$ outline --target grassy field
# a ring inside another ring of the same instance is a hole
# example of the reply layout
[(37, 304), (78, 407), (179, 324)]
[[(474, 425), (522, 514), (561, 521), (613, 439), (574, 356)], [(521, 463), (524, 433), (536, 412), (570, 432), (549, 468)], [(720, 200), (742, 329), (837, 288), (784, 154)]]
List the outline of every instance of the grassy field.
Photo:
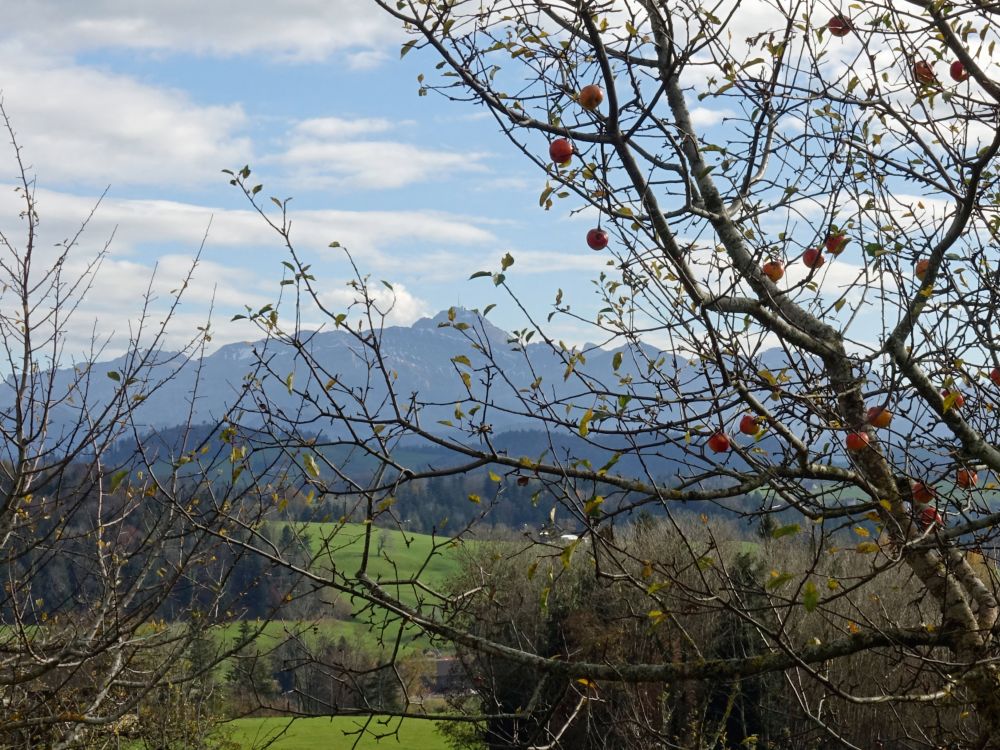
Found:
[[(403, 579), (419, 575), (422, 581), (433, 587), (441, 584), (458, 569), (457, 546), (449, 543), (447, 538), (407, 532), (391, 529), (373, 528), (369, 555), (369, 575), (378, 580)], [(317, 555), (317, 564), (324, 569), (331, 564), (347, 575), (352, 575), (360, 568), (364, 550), (365, 525), (311, 522), (291, 524), (298, 534), (308, 534), (312, 551)]]
[[(312, 750), (316, 748), (345, 749), (356, 747), (365, 750), (383, 750), (394, 747), (409, 750), (436, 750), (446, 747), (444, 740), (437, 732), (435, 724), (431, 721), (409, 719), (404, 721), (388, 717), (376, 717), (369, 723), (367, 732), (358, 740), (357, 732), (364, 726), (365, 719), (348, 717), (298, 719), (291, 723), (284, 717), (236, 719), (225, 726), (231, 731), (231, 739), (242, 748), (264, 747), (271, 738), (279, 737), (267, 747), (276, 750)], [(384, 735), (380, 742), (376, 735)]]
[[(260, 634), (257, 638), (258, 650), (264, 652), (290, 638), (300, 639), (311, 645), (320, 639), (336, 641), (343, 636), (350, 644), (359, 643), (371, 651), (381, 650), (378, 641), (378, 629), (373, 631), (365, 622), (339, 620), (328, 618), (311, 621), (277, 620), (264, 623)], [(429, 645), (427, 639), (413, 627), (405, 628), (400, 645), (400, 654), (404, 656), (421, 651)], [(214, 635), (219, 645), (228, 646), (237, 641), (241, 623), (235, 622), (214, 629)], [(384, 635), (388, 642), (386, 646), (391, 648), (399, 628), (398, 624), (389, 628)], [(261, 624), (251, 620), (251, 624), (256, 630)]]
[[(436, 539), (428, 535), (377, 528), (372, 531), (368, 571), (372, 578), (383, 581), (416, 578), (433, 589), (440, 589), (447, 579), (458, 571), (460, 549), (445, 539)], [(351, 578), (360, 567), (363, 555), (366, 526), (362, 524), (312, 523), (283, 523), (275, 524), (278, 537), (288, 525), (299, 535), (308, 538), (311, 551), (315, 556), (314, 569), (332, 570)], [(313, 621), (273, 621), (265, 624), (259, 637), (259, 650), (265, 651), (290, 637), (301, 637), (308, 643), (322, 638), (336, 641), (343, 636), (349, 643), (360, 643), (370, 650), (379, 650), (378, 635), (382, 627), (370, 628), (367, 622), (321, 617)], [(400, 643), (401, 655), (423, 650), (430, 644), (414, 627), (404, 629)], [(230, 645), (236, 640), (241, 624), (231, 623), (214, 630), (220, 645)], [(412, 586), (400, 585), (393, 591), (404, 601), (411, 604), (427, 597), (427, 593)], [(400, 628), (397, 623), (388, 629), (384, 636), (391, 648)]]

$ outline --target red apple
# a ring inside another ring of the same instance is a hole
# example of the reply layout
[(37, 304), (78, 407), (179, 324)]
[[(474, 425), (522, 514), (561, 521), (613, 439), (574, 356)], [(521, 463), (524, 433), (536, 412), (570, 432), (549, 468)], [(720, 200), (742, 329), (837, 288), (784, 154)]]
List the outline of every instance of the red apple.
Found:
[(952, 79), (957, 82), (963, 82), (968, 79), (970, 75), (964, 64), (960, 60), (956, 60), (951, 63), (949, 71)]
[(730, 439), (725, 433), (720, 431), (714, 434), (707, 440), (707, 447), (715, 453), (723, 453), (729, 451), (731, 447)]
[(994, 384), (1000, 386), (1000, 368), (993, 368), (991, 371), (989, 376)]
[(549, 155), (551, 160), (555, 163), (561, 165), (568, 163), (572, 157), (575, 151), (573, 144), (567, 138), (558, 138), (551, 143), (549, 149)]
[(594, 228), (589, 230), (586, 236), (586, 241), (589, 247), (594, 250), (597, 251), (604, 249), (609, 244), (609, 236), (607, 232), (600, 228)]
[(956, 482), (959, 487), (964, 489), (968, 489), (977, 485), (979, 480), (977, 472), (973, 470), (963, 468), (958, 470), (956, 477)]
[(763, 264), (762, 269), (762, 273), (766, 276), (771, 279), (772, 282), (777, 283), (784, 275), (784, 268), (782, 263), (776, 260), (772, 260)]
[(849, 451), (854, 452), (861, 451), (869, 445), (870, 441), (869, 435), (865, 432), (850, 432), (846, 438), (846, 446)]
[(580, 91), (578, 98), (579, 103), (582, 108), (589, 111), (597, 108), (602, 102), (604, 97), (604, 93), (600, 86), (594, 84), (590, 84), (583, 87)]
[(941, 391), (941, 395), (942, 399), (946, 399), (950, 396), (952, 396), (952, 407), (957, 409), (962, 408), (965, 404), (964, 396), (959, 391), (950, 391), (946, 389)]
[(937, 80), (931, 64), (922, 60), (915, 63), (913, 67), (913, 74), (916, 81), (922, 85), (928, 85), (936, 83)]
[(922, 508), (919, 513), (918, 518), (919, 523), (922, 529), (926, 529), (934, 525), (943, 526), (943, 518), (936, 508), (929, 505)]
[(921, 482), (917, 481), (913, 483), (911, 492), (914, 502), (924, 504), (931, 502), (935, 495), (934, 489)]
[(884, 408), (880, 407), (870, 407), (867, 412), (867, 421), (873, 426), (880, 429), (887, 428), (891, 423), (893, 416), (891, 412)]
[(847, 35), (854, 29), (850, 19), (843, 15), (838, 14), (832, 17), (827, 24), (827, 28), (831, 34), (836, 37), (843, 37)]
[(844, 249), (849, 241), (849, 239), (844, 233), (830, 233), (825, 240), (825, 248), (832, 256), (838, 256)]
[(802, 260), (805, 265), (810, 268), (816, 269), (822, 266), (825, 262), (825, 257), (823, 256), (821, 248), (810, 248), (803, 253)]
[(921, 259), (915, 264), (914, 271), (915, 276), (920, 280), (923, 281), (929, 267), (929, 259)]
[(757, 435), (760, 431), (761, 427), (757, 417), (748, 414), (742, 417), (739, 423), (739, 429), (741, 433), (752, 436)]

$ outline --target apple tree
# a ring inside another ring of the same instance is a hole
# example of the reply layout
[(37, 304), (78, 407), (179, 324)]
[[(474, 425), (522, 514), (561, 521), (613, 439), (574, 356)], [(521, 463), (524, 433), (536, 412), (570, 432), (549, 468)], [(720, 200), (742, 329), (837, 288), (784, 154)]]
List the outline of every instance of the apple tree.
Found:
[[(370, 374), (363, 388), (345, 384), (311, 352), (299, 318), (285, 324), (272, 309), (248, 313), (263, 330), (298, 353), (297, 377), (274, 371), (304, 406), (294, 414), (255, 395), (259, 416), (303, 466), (305, 485), (350, 500), (370, 529), (359, 569), (315, 576), (315, 585), (349, 593), (402, 631), (415, 626), (475, 657), (506, 662), (575, 697), (561, 702), (528, 690), (524, 702), (464, 705), (477, 719), (532, 720), (532, 737), (506, 738), (512, 746), (560, 747), (602, 699), (601, 685), (733, 684), (772, 675), (792, 712), (827, 746), (997, 747), (1000, 740), (996, 542), (1000, 518), (994, 473), (1000, 471), (1000, 357), (994, 334), (1000, 312), (1000, 182), (995, 9), (977, 2), (878, 2), (840, 6), (814, 2), (534, 2), (374, 1), (410, 32), (401, 52), (432, 67), (419, 76), (420, 93), (485, 106), (514, 149), (537, 167), (542, 206), (580, 211), (594, 222), (579, 238), (580, 252), (606, 256), (593, 317), (559, 292), (549, 314), (588, 323), (599, 346), (583, 349), (552, 338), (530, 304), (523, 304), (526, 326), (503, 342), (491, 337), (483, 317), (454, 312), (442, 324), (457, 334), (449, 370), (463, 396), (454, 404), (436, 404), (401, 389), (381, 341), (392, 299), (358, 271), (354, 307), (334, 310), (292, 243), (285, 202), (273, 217), (246, 169), (232, 176), (289, 245), (289, 283), (348, 337)], [(526, 637), (511, 615), (507, 627), (481, 626), (498, 592), (485, 562), (460, 592), (432, 589), (415, 571), (388, 581), (373, 574), (372, 524), (406, 518), (398, 499), (414, 483), (479, 473), (490, 476), (493, 495), (469, 494), (483, 508), (526, 485), (580, 532), (577, 540), (551, 538), (523, 561), (524, 578), (550, 576), (538, 595), (544, 604), (576, 557), (586, 558), (589, 577), (621, 596), (614, 619), (620, 640), (664, 637), (662, 650), (561, 648)], [(550, 435), (552, 449), (530, 457), (494, 443), (493, 421), (516, 414)], [(756, 735), (677, 739), (652, 712), (637, 746), (725, 747), (764, 741)], [(511, 358), (559, 363), (563, 382), (512, 382), (503, 363)], [(644, 509), (666, 527), (662, 545), (639, 544), (614, 526)], [(741, 633), (740, 648), (713, 652), (691, 627), (724, 620)], [(517, 259), (510, 255), (478, 275), (522, 304), (509, 284)], [(452, 460), (426, 467), (399, 449), (421, 443), (447, 451)], [(754, 526), (758, 540), (738, 567), (733, 521)], [(343, 456), (360, 456), (353, 464), (317, 451), (316, 431)], [(570, 439), (582, 450), (560, 454), (560, 440)], [(582, 456), (591, 448), (605, 452), (601, 464)]]

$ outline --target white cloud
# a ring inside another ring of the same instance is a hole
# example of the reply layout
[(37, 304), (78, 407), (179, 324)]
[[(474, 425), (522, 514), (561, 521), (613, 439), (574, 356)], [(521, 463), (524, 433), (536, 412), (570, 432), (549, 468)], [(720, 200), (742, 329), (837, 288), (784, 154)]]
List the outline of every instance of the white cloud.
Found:
[[(215, 346), (247, 337), (246, 330), (230, 324), (229, 317), (247, 305), (258, 307), (276, 299), (286, 254), (279, 238), (256, 213), (248, 210), (226, 210), (162, 200), (124, 200), (108, 198), (97, 210), (77, 248), (63, 266), (65, 279), (80, 277), (86, 265), (113, 235), (108, 254), (69, 330), (71, 351), (82, 351), (94, 329), (117, 336), (109, 352), (118, 352), (140, 312), (143, 296), (156, 269), (152, 291), (157, 300), (153, 310), (162, 311), (184, 279), (211, 222), (201, 261), (186, 289), (180, 311), (171, 328), (170, 346), (179, 346), (190, 337), (196, 326), (204, 325), (211, 301), (215, 308)], [(397, 296), (391, 322), (407, 324), (430, 312), (427, 304), (406, 285), (426, 268), (446, 269), (451, 280), (469, 276), (457, 261), (463, 255), (445, 249), (495, 243), (495, 238), (471, 218), (433, 212), (349, 211), (320, 210), (293, 212), (293, 238), (298, 251), (324, 288), (341, 288), (351, 271), (341, 251), (327, 247), (335, 239), (350, 249), (360, 268), (393, 282)], [(55, 245), (73, 235), (95, 206), (93, 199), (39, 189), (36, 195), (40, 223), (36, 246), (36, 269), (40, 271), (62, 251)], [(18, 216), (23, 207), (11, 185), (0, 184), (0, 230), (23, 249), (24, 222)], [(399, 245), (405, 248), (404, 260), (400, 260)]]
[(7, 57), (0, 65), (5, 107), (12, 120), (27, 161), (46, 184), (65, 182), (90, 186), (141, 184), (160, 185), (218, 182), (220, 168), (245, 161), (252, 156), (249, 139), (240, 134), (248, 119), (239, 105), (198, 106), (183, 92), (146, 86), (129, 77), (77, 66), (56, 67), (34, 59), (25, 64)]
[(336, 117), (323, 117), (321, 118), (312, 118), (298, 122), (293, 128), (293, 137), (307, 140), (312, 138), (319, 139), (327, 139), (350, 138), (389, 131), (396, 127), (395, 123), (385, 118), (364, 118), (348, 119)]
[[(101, 242), (115, 232), (114, 249), (116, 255), (131, 254), (143, 245), (184, 245), (193, 253), (212, 222), (206, 248), (214, 252), (240, 249), (249, 263), (255, 249), (270, 255), (282, 245), (278, 236), (254, 211), (222, 209), (164, 200), (125, 200), (109, 198), (98, 208), (85, 237), (89, 243)], [(303, 210), (291, 212), (293, 239), (302, 252), (331, 254), (328, 244), (335, 240), (348, 247), (368, 266), (398, 267), (398, 262), (383, 254), (395, 243), (428, 243), (463, 247), (494, 242), (494, 235), (477, 225), (489, 223), (485, 220), (432, 211), (381, 211)], [(94, 199), (50, 191), (39, 190), (36, 197), (45, 242), (51, 244), (72, 235), (94, 206)], [(10, 185), (0, 185), (0, 228), (17, 235), (17, 216), (22, 207)]]
[[(386, 323), (390, 325), (410, 325), (417, 320), (434, 314), (438, 310), (431, 310), (426, 301), (415, 296), (404, 284), (394, 282), (392, 291), (381, 285), (372, 285), (368, 291), (375, 301), (375, 308), (386, 315)], [(343, 288), (321, 294), (321, 300), (328, 309), (337, 310), (345, 310), (358, 299), (358, 294), (356, 290)], [(349, 316), (347, 323), (356, 325), (358, 318), (353, 319)]]
[[(384, 140), (350, 140), (357, 136), (389, 128), (384, 120), (342, 120), (335, 117), (303, 122), (292, 131), (288, 149), (278, 156), (268, 158), (260, 163), (278, 162), (290, 171), (285, 178), (301, 188), (312, 189), (375, 189), (398, 188), (432, 179), (446, 177), (457, 172), (484, 171), (481, 161), (487, 154), (478, 152), (458, 152), (428, 149), (396, 141)], [(367, 129), (370, 123), (376, 130)]]
[(691, 109), (690, 114), (692, 124), (698, 126), (710, 126), (718, 124), (725, 118), (734, 116), (734, 111), (727, 109), (713, 109), (701, 106), (698, 106)]
[(320, 61), (338, 52), (374, 49), (386, 43), (401, 41), (404, 35), (397, 22), (373, 4), (354, 0), (283, 0), (279, 2), (249, 2), (245, 0), (171, 0), (167, 2), (131, 2), (127, 0), (35, 0), (19, 4), (15, 12), (4, 14), (5, 34), (21, 38), (28, 49), (44, 49), (66, 54), (101, 48), (124, 48), (171, 53), (191, 53), (223, 56), (259, 54), (294, 61)]

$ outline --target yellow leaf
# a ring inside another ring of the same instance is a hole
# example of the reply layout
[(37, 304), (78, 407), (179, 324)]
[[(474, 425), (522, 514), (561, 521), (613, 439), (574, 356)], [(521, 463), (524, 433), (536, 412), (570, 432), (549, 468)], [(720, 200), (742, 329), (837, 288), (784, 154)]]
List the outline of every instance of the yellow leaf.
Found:
[(856, 549), (858, 553), (865, 554), (869, 554), (877, 552), (879, 548), (877, 544), (870, 542), (865, 542), (857, 545)]
[(859, 526), (854, 527), (854, 532), (859, 536), (866, 538), (868, 538), (870, 535), (869, 531), (863, 527)]

